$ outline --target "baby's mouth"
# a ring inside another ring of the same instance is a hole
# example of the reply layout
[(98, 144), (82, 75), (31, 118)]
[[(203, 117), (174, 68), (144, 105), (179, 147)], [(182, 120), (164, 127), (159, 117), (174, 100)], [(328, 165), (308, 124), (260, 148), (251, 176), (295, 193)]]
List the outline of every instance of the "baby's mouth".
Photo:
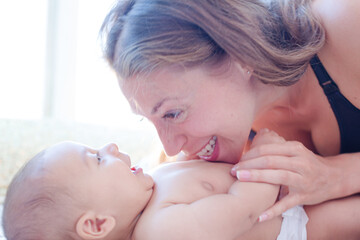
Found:
[(209, 141), (196, 155), (200, 157), (201, 158), (207, 159), (208, 158), (213, 154), (216, 144), (217, 137), (215, 136), (213, 136)]
[(141, 167), (134, 166), (130, 168), (132, 173), (135, 175), (139, 174), (138, 173), (143, 171)]

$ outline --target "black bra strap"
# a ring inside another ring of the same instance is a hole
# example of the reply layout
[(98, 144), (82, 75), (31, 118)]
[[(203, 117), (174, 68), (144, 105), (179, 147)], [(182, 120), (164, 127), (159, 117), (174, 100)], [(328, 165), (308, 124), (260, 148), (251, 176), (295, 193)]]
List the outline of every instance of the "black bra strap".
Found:
[(317, 55), (316, 55), (310, 60), (310, 64), (318, 80), (326, 95), (331, 94), (334, 92), (338, 92), (339, 90), (338, 86), (336, 84), (332, 79), (325, 69)]

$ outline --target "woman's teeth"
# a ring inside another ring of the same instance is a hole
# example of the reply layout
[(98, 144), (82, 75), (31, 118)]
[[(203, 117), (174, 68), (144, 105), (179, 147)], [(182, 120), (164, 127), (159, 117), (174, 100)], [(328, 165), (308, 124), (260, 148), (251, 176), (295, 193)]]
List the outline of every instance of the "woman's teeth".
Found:
[(213, 153), (215, 146), (217, 137), (215, 136), (213, 136), (208, 143), (201, 151), (196, 154), (196, 155), (201, 156), (209, 156)]

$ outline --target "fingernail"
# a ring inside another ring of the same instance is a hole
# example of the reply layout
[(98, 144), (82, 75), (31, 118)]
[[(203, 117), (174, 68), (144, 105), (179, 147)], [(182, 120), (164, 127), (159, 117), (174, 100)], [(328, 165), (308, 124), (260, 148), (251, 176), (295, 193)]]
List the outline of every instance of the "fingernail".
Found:
[(267, 220), (268, 216), (269, 215), (265, 213), (261, 215), (260, 215), (258, 219), (259, 222), (263, 222), (263, 221)]
[(236, 175), (239, 180), (249, 180), (251, 176), (250, 172), (246, 170), (240, 170), (236, 172)]
[(238, 166), (236, 165), (234, 166), (233, 166), (231, 170), (231, 174), (232, 176), (236, 176), (236, 174), (238, 170)]

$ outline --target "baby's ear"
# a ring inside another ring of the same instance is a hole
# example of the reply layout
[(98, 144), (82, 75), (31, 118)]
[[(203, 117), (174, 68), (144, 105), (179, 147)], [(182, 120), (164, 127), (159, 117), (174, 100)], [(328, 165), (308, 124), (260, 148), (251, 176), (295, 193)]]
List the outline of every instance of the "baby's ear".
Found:
[(116, 222), (115, 218), (111, 216), (107, 215), (98, 215), (93, 212), (89, 211), (82, 215), (76, 224), (76, 231), (79, 236), (84, 239), (102, 239), (104, 238), (114, 229)]

